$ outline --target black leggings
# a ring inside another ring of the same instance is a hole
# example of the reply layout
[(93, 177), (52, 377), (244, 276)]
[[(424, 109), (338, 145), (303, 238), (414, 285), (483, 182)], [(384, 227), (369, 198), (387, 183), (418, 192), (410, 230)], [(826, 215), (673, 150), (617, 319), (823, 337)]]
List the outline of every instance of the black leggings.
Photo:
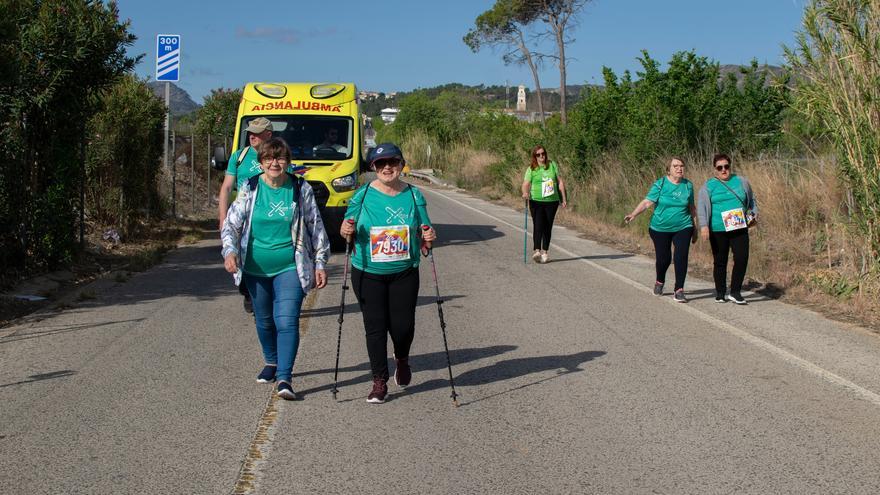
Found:
[(716, 292), (723, 294), (726, 290), (726, 279), (729, 250), (733, 252), (733, 265), (730, 282), (730, 293), (735, 294), (740, 294), (748, 263), (749, 251), (749, 237), (747, 228), (726, 232), (710, 232), (710, 243), (714, 261), (713, 274)]
[(408, 358), (411, 345), (414, 337), (415, 311), (419, 288), (419, 275), (418, 266), (393, 274), (383, 275), (368, 273), (352, 267), (352, 279), (353, 289), (359, 303), (363, 318), (366, 336), (366, 341), (372, 374), (388, 380), (389, 374), (387, 360), (387, 335), (390, 333), (396, 358)]
[(545, 202), (541, 201), (529, 200), (529, 207), (533, 222), (533, 230), (534, 250), (548, 250), (550, 245), (551, 233), (556, 213), (559, 205), (558, 201)]
[(654, 244), (656, 256), (656, 281), (664, 283), (667, 270), (673, 259), (672, 246), (674, 245), (675, 290), (683, 289), (687, 273), (689, 249), (694, 227), (689, 227), (676, 232), (660, 232), (649, 228), (649, 234)]

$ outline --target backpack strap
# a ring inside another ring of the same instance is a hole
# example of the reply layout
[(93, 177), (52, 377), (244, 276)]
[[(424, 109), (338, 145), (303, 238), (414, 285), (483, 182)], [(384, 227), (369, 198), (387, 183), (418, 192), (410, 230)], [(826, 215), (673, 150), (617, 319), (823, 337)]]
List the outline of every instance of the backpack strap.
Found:
[(240, 150), (239, 157), (238, 155), (236, 166), (240, 168), (240, 166), (251, 147), (250, 146), (246, 146)]

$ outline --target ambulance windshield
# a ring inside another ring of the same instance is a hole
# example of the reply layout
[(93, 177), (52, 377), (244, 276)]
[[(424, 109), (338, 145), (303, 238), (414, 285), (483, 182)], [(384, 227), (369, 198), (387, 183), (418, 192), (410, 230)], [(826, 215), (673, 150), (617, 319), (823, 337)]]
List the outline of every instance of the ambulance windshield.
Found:
[[(343, 117), (332, 117), (308, 115), (283, 115), (281, 116), (265, 116), (271, 121), (273, 128), (273, 137), (279, 137), (285, 140), (291, 150), (293, 160), (307, 160), (332, 162), (347, 159), (352, 156), (353, 144), (353, 122), (351, 118)], [(243, 119), (241, 123), (241, 134), (238, 141), (243, 144), (247, 144), (247, 135), (244, 130), (255, 115)]]

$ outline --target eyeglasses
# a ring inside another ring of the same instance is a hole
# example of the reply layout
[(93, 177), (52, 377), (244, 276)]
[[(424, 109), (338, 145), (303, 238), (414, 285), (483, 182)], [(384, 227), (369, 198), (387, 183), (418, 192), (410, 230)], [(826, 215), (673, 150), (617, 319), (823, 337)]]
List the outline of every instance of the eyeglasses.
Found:
[(725, 164), (721, 165), (716, 165), (714, 168), (718, 171), (726, 170), (730, 170), (731, 167), (730, 164)]
[(269, 165), (273, 163), (283, 163), (281, 164), (287, 163), (288, 160), (284, 157), (278, 157), (268, 158), (268, 157), (261, 160), (261, 163), (268, 165)]
[(401, 165), (401, 160), (394, 158), (396, 159), (381, 159), (374, 162), (375, 169), (381, 169), (386, 166), (395, 167)]
[(535, 156), (538, 157), (547, 157), (546, 152), (542, 152), (538, 153), (535, 153)]

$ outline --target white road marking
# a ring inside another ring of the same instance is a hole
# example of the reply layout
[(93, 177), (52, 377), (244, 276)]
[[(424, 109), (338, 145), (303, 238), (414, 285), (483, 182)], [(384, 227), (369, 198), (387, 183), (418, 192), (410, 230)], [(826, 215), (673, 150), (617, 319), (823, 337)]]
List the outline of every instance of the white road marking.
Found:
[[(830, 383), (849, 390), (861, 398), (880, 407), (880, 395), (819, 366), (763, 339), (688, 305), (684, 305), (668, 299), (667, 303), (672, 304), (678, 309), (687, 312), (708, 323), (780, 358), (784, 361), (815, 375)], [(652, 289), (643, 284), (633, 280), (610, 269), (602, 266), (554, 243), (550, 243), (554, 249), (562, 252), (636, 289), (646, 293), (651, 293)], [(490, 218), (519, 232), (523, 232), (523, 228), (448, 196), (436, 190), (421, 188), (422, 191), (437, 195), (449, 201)]]

